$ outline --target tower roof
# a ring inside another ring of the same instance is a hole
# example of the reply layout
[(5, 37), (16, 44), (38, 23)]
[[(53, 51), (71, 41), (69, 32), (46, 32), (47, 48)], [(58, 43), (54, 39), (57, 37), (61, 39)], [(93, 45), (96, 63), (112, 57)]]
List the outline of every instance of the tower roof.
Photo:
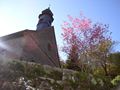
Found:
[(51, 10), (49, 9), (51, 8), (48, 8), (44, 10), (43, 9), (42, 14), (50, 14), (48, 15), (53, 16), (53, 14)]
[(53, 14), (51, 10), (49, 9), (51, 8), (48, 8), (44, 10), (43, 9), (42, 14), (39, 15), (39, 19), (41, 15), (42, 16), (44, 14), (51, 15), (49, 16), (53, 17)]
[(52, 18), (52, 22), (54, 20), (52, 11), (51, 11), (49, 7), (41, 12), (43, 13), (39, 15), (38, 17), (39, 19), (42, 15), (46, 14), (48, 15)]

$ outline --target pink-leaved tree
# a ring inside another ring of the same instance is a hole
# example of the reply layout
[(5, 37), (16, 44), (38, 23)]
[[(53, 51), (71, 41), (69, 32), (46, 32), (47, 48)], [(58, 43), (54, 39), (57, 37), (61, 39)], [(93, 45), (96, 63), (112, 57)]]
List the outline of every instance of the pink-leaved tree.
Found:
[[(83, 16), (79, 18), (75, 18), (69, 15), (68, 16), (69, 21), (64, 21), (64, 23), (62, 25), (62, 31), (63, 43), (62, 51), (67, 54), (68, 57), (71, 62), (76, 64), (77, 66), (78, 62), (82, 62), (81, 61), (88, 64), (89, 63), (94, 61), (101, 65), (105, 71), (106, 72), (107, 72), (105, 67), (106, 67), (107, 62), (106, 61), (107, 55), (110, 51), (112, 46), (112, 41), (110, 35), (110, 33), (108, 29), (109, 26), (108, 25), (104, 25), (100, 23), (97, 23), (93, 24), (91, 20)], [(103, 59), (104, 57), (104, 61)]]

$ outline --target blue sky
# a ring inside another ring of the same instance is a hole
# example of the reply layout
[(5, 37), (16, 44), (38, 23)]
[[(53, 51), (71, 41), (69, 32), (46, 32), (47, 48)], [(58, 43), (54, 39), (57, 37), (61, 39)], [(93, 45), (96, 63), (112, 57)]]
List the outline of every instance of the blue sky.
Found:
[[(108, 29), (112, 32), (112, 36), (113, 40), (118, 41), (120, 41), (120, 4), (120, 0), (0, 0), (0, 36), (2, 36), (16, 32), (26, 29), (34, 30), (36, 29), (36, 25), (38, 21), (38, 16), (41, 12), (43, 10), (49, 7), (49, 3), (54, 14), (54, 20), (53, 24), (55, 28), (55, 32), (58, 46), (60, 46), (62, 45), (61, 32), (61, 25), (63, 22), (63, 21), (67, 20), (67, 15), (71, 15), (75, 17), (79, 17), (80, 16), (80, 12), (82, 11), (86, 17), (90, 18), (93, 22), (93, 23), (100, 22), (104, 24), (109, 24), (110, 28)], [(115, 49), (116, 51), (120, 51), (120, 45), (118, 45)], [(64, 58), (64, 54), (59, 55)]]

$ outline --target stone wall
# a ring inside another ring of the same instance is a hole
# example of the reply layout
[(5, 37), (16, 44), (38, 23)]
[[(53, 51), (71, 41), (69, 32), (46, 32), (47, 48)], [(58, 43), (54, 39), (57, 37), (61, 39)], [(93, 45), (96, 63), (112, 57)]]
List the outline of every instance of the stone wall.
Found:
[(15, 61), (10, 62), (3, 64), (1, 64), (5, 61), (1, 62), (0, 63), (0, 67), (3, 67), (0, 70), (0, 90), (8, 90), (9, 87), (9, 90), (81, 90), (79, 89), (78, 80), (76, 83), (75, 77), (78, 73), (75, 71), (65, 69), (55, 68), (54, 66), (54, 68), (47, 65), (42, 65), (34, 63), (22, 62), (17, 60)]
[[(89, 73), (73, 71), (73, 70), (59, 68), (51, 67), (47, 65), (41, 65), (37, 63), (33, 63), (22, 61), (16, 60), (14, 61), (8, 62), (0, 61), (0, 90), (111, 90), (111, 87), (108, 87), (102, 79), (98, 77), (94, 77), (93, 75)], [(8, 61), (10, 61), (9, 59)], [(113, 90), (115, 90), (114, 88)]]

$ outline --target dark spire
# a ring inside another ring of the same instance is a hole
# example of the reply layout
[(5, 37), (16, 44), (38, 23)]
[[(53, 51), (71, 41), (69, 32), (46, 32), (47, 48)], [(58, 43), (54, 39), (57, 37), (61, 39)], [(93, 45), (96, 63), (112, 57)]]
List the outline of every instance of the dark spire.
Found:
[(53, 14), (51, 10), (50, 11), (50, 7), (49, 7), (41, 12), (43, 13), (39, 15), (39, 19), (43, 14), (45, 14), (49, 15), (52, 19), (53, 22), (54, 18), (53, 20)]
[(53, 14), (51, 10), (50, 11), (50, 7), (49, 7), (41, 12), (43, 13), (41, 14), (47, 14), (51, 16), (53, 16)]

